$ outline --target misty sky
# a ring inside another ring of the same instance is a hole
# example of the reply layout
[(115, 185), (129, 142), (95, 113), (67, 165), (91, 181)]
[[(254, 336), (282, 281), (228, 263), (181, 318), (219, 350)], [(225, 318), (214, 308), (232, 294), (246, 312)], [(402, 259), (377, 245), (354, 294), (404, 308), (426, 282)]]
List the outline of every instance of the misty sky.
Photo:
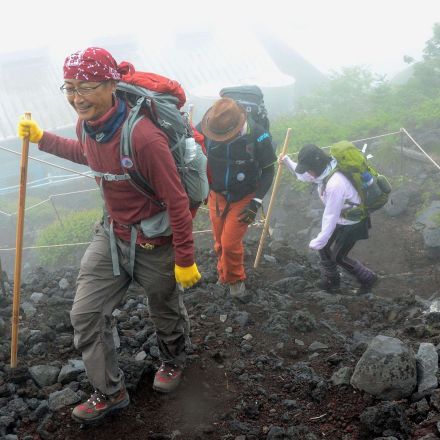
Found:
[[(112, 35), (124, 35), (133, 34), (139, 37), (144, 44), (160, 44), (160, 39), (182, 30), (203, 28), (215, 29), (240, 44), (247, 44), (240, 31), (250, 25), (267, 27), (272, 30), (305, 58), (324, 73), (346, 66), (362, 65), (377, 73), (391, 76), (406, 67), (402, 60), (405, 53), (419, 60), (425, 43), (432, 35), (433, 23), (440, 21), (440, 0), (305, 0), (301, 1), (293, 0), (171, 0), (167, 2), (153, 2), (145, 0), (131, 0), (124, 2), (111, 0), (103, 1), (78, 0), (73, 2), (55, 2), (51, 0), (23, 1), (8, 4), (2, 3), (3, 18), (0, 33), (2, 43), (0, 52), (45, 47), (57, 54), (61, 60), (66, 55), (91, 44), (99, 45), (99, 39)], [(130, 29), (129, 24), (135, 16), (140, 16), (144, 13), (145, 30)], [(127, 20), (122, 19), (122, 14), (127, 14)], [(152, 40), (151, 35), (159, 36)]]

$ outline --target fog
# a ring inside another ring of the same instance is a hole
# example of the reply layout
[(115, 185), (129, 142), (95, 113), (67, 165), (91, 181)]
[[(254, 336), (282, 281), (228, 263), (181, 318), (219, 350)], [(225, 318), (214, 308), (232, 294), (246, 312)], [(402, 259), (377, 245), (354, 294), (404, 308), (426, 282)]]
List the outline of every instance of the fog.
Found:
[[(433, 24), (440, 18), (440, 1), (434, 0), (401, 2), (396, 0), (371, 0), (367, 2), (355, 0), (292, 0), (252, 1), (248, 0), (212, 2), (199, 0), (156, 2), (133, 0), (125, 3), (112, 0), (104, 2), (77, 1), (70, 3), (55, 3), (51, 0), (2, 3), (3, 22), (0, 28), (1, 45), (0, 50), (0, 136), (1, 144), (17, 150), (21, 143), (16, 137), (16, 121), (22, 113), (29, 110), (44, 129), (58, 131), (75, 123), (76, 115), (58, 89), (62, 81), (62, 65), (65, 57), (74, 51), (92, 45), (110, 49), (118, 62), (125, 60), (133, 63), (138, 70), (152, 71), (179, 80), (187, 94), (187, 103), (195, 104), (194, 119), (196, 124), (224, 86), (256, 83), (264, 89), (266, 105), (272, 118), (293, 108), (295, 97), (305, 93), (327, 75), (344, 67), (360, 65), (390, 79), (407, 66), (403, 61), (404, 54), (419, 60), (426, 42), (432, 35)], [(10, 187), (17, 179), (17, 158), (5, 151), (0, 151), (0, 159), (4, 164), (0, 187)], [(45, 169), (36, 172), (34, 163), (29, 170), (39, 179), (49, 172)]]
[(237, 45), (246, 45), (245, 30), (250, 27), (274, 31), (282, 39), (323, 73), (339, 69), (344, 66), (363, 65), (378, 73), (391, 76), (405, 67), (402, 57), (406, 54), (419, 59), (426, 40), (432, 35), (432, 26), (440, 17), (440, 2), (436, 0), (403, 1), (395, 0), (371, 0), (367, 2), (358, 0), (274, 0), (270, 1), (224, 0), (218, 2), (197, 0), (158, 2), (146, 2), (142, 0), (94, 2), (84, 0), (62, 3), (45, 0), (33, 1), (2, 3), (3, 22), (0, 28), (1, 52), (45, 48), (53, 52), (60, 61), (71, 52), (91, 44), (100, 45), (109, 36), (134, 35), (146, 46), (160, 47), (164, 41), (179, 32), (203, 28), (221, 32), (224, 38), (232, 39)]

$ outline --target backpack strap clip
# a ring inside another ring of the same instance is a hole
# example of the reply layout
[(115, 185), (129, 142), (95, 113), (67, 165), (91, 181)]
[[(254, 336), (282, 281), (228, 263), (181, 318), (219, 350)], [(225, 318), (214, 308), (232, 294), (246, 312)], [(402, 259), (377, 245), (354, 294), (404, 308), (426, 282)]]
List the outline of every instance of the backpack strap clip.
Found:
[(92, 174), (97, 177), (101, 177), (103, 179), (107, 181), (122, 181), (131, 179), (131, 177), (127, 174), (120, 174), (120, 175), (108, 173), (104, 173), (93, 171)]

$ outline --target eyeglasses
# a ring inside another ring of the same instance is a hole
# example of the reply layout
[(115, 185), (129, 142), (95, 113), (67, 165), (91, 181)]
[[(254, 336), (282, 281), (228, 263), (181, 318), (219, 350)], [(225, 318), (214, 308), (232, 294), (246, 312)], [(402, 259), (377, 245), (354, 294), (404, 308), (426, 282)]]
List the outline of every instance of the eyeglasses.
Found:
[(79, 96), (86, 96), (92, 94), (95, 90), (106, 82), (105, 80), (104, 82), (100, 82), (97, 86), (91, 87), (83, 87), (85, 86), (77, 87), (72, 87), (68, 85), (64, 84), (60, 87), (60, 91), (67, 96), (74, 96), (76, 92)]

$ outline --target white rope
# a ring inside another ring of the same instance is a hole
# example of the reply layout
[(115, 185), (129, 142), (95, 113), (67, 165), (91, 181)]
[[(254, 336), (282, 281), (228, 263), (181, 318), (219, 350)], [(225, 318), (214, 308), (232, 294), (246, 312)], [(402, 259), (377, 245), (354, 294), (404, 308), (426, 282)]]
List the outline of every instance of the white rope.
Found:
[[(77, 171), (58, 165), (52, 163), (47, 161), (30, 156), (28, 156), (29, 159), (57, 168), (85, 177), (89, 178), (94, 179), (94, 177), (88, 174)], [(0, 150), (3, 150), (19, 156), (21, 157), (21, 153), (2, 146), (0, 146)]]
[[(80, 242), (76, 243), (71, 243), (57, 244), (49, 245), (33, 246), (23, 247), (23, 250), (32, 250), (46, 248), (54, 248), (68, 246), (73, 246), (88, 245), (92, 242)], [(209, 229), (207, 230), (193, 231), (193, 234), (201, 234), (209, 232), (213, 232), (211, 231), (213, 230)], [(0, 252), (5, 251), (14, 251), (16, 250), (15, 246), (14, 248), (0, 248)]]
[(401, 132), (399, 131), (397, 132), (392, 132), (381, 135), (371, 137), (362, 139), (354, 140), (350, 142), (359, 142), (369, 140), (376, 139), (392, 135), (398, 134)]
[[(23, 247), (24, 250), (38, 249), (43, 248), (49, 248), (56, 247), (71, 246), (84, 245), (92, 243), (90, 242), (80, 242), (78, 243), (71, 243), (61, 244), (47, 245), (37, 246)], [(212, 229), (207, 229), (205, 230), (193, 231), (193, 235), (196, 234), (200, 234), (212, 232)], [(257, 221), (250, 225), (251, 226), (260, 226), (263, 224), (264, 220), (260, 221)], [(0, 248), (0, 252), (3, 251), (15, 251), (15, 248)]]
[[(92, 242), (80, 242), (76, 243), (71, 243), (57, 244), (49, 245), (33, 246), (23, 247), (23, 250), (32, 250), (46, 248), (54, 248), (68, 246), (73, 246), (88, 245)], [(0, 252), (5, 251), (5, 252), (10, 251), (14, 251), (16, 250), (15, 246), (14, 248), (0, 248)], [(201, 231), (194, 231), (193, 234), (200, 234), (210, 232), (212, 232), (212, 230), (203, 230)]]
[(99, 189), (98, 187), (95, 188), (94, 188), (89, 189), (81, 190), (70, 192), (55, 194), (49, 196), (49, 199), (53, 197), (57, 197), (67, 195), (77, 194), (87, 192), (100, 190)]
[(193, 230), (193, 234), (200, 234), (210, 232), (212, 232), (212, 229), (207, 229), (209, 230), (194, 231)]
[[(48, 199), (41, 201), (37, 203), (36, 204), (29, 207), (25, 208), (25, 211), (28, 211), (45, 203), (50, 200)], [(16, 212), (14, 213), (12, 214), (15, 215), (18, 213)]]
[[(350, 141), (353, 142), (358, 142), (375, 139), (397, 134), (404, 132), (408, 137), (422, 152), (438, 169), (440, 169), (440, 165), (435, 162), (423, 149), (406, 130), (405, 128), (401, 128), (399, 132), (392, 132), (376, 136)], [(72, 243), (48, 245), (24, 247), (23, 250), (25, 250), (70, 246), (87, 245), (92, 242), (81, 242), (79, 243)], [(67, 195), (69, 195), (97, 190), (97, 188), (89, 189), (51, 195), (49, 198), (25, 209), (29, 210), (38, 206), (48, 201), (53, 197), (57, 197)], [(94, 178), (92, 176), (66, 168), (35, 158), (29, 157), (29, 158), (77, 174), (87, 177)], [(212, 232), (212, 228), (207, 230), (193, 231), (193, 234), (200, 234)], [(21, 154), (7, 148), (0, 146), (0, 149), (11, 152), (12, 153), (21, 156)], [(15, 248), (0, 248), (0, 251), (15, 251)], [(0, 214), (3, 214), (7, 216), (11, 216), (16, 214), (9, 214), (0, 210)], [(209, 209), (205, 207), (198, 208), (205, 211), (209, 211)], [(256, 223), (250, 226), (258, 226), (260, 223)], [(322, 147), (326, 149), (331, 147)]]
[[(432, 157), (421, 147), (407, 131), (405, 128), (401, 128), (400, 131), (396, 132), (392, 132), (380, 135), (367, 138), (354, 140), (350, 141), (351, 143), (365, 141), (369, 140), (376, 139), (392, 135), (400, 134), (401, 132), (405, 133), (408, 137), (420, 150), (428, 159), (430, 161), (439, 169), (440, 169), (440, 165), (436, 163)], [(330, 146), (325, 146), (327, 147), (322, 147), (322, 149), (328, 149), (332, 147)], [(298, 152), (293, 152), (295, 153), (290, 153), (293, 154), (298, 154)]]
[[(78, 243), (69, 243), (61, 244), (47, 245), (35, 246), (23, 247), (23, 250), (28, 250), (44, 248), (51, 248), (69, 246), (87, 245), (91, 243), (92, 242), (82, 242)], [(16, 250), (15, 246), (14, 248), (0, 248), (0, 252), (3, 251), (14, 251)]]
[[(398, 132), (391, 132), (380, 135), (370, 137), (361, 139), (353, 140), (349, 142), (353, 142), (352, 143), (364, 141), (381, 138), (384, 137), (401, 133), (401, 131), (396, 131)], [(325, 146), (327, 147), (322, 147), (322, 149), (328, 149), (332, 147), (330, 146)]]
[(402, 130), (420, 150), (440, 171), (440, 165), (435, 162), (424, 150), (413, 138), (407, 131), (405, 128), (401, 128), (401, 132)]
[[(100, 188), (91, 188), (93, 189), (80, 190), (72, 192), (63, 193), (50, 195), (48, 198), (33, 205), (25, 208), (25, 211), (28, 211), (45, 203), (51, 201), (51, 198), (56, 197), (67, 195), (77, 194), (86, 192), (95, 191), (96, 191)], [(11, 213), (7, 213), (0, 210), (0, 214), (3, 214), (10, 217), (17, 214), (17, 212)]]

